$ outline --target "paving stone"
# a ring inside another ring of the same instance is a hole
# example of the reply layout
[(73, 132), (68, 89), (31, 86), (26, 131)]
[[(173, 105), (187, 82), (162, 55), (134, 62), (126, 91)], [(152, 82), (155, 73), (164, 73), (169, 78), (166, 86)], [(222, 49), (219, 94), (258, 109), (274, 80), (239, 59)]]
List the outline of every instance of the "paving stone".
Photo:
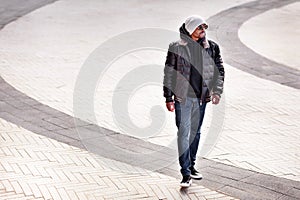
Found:
[(249, 183), (264, 187), (274, 191), (280, 192), (284, 194), (286, 194), (288, 190), (292, 189), (294, 187), (300, 187), (300, 183), (296, 181), (286, 179), (268, 175), (258, 173), (241, 180), (242, 182)]
[(25, 2), (20, 2), (16, 0), (11, 0), (13, 1), (5, 2), (6, 1), (1, 1), (1, 7), (4, 8), (5, 12), (1, 12), (1, 18), (0, 22), (4, 25), (26, 14), (27, 13), (32, 11), (44, 5), (46, 4), (44, 3), (51, 3), (55, 1), (53, 0), (44, 0), (38, 1), (32, 0)]
[(23, 119), (25, 121), (31, 122), (31, 121), (35, 122), (34, 121), (42, 119), (46, 117), (49, 117), (49, 115), (38, 110), (32, 109), (28, 110), (18, 110), (18, 112), (14, 112), (15, 116), (17, 116), (19, 118)]
[(253, 175), (257, 174), (257, 172), (252, 171), (243, 169), (236, 167), (223, 164), (217, 163), (216, 165), (212, 165), (209, 167), (204, 169), (204, 171), (213, 172), (221, 176), (231, 178), (235, 180), (240, 180)]
[(239, 199), (248, 200), (261, 200), (261, 198), (257, 195), (250, 193), (241, 189), (238, 189), (234, 187), (228, 186), (224, 186), (226, 187), (221, 188), (223, 189), (217, 190), (223, 193), (227, 194), (229, 193), (233, 195), (231, 196), (238, 197)]
[[(214, 174), (212, 171), (211, 173), (208, 171), (201, 171), (202, 174), (204, 178), (203, 177), (203, 181), (205, 180), (206, 181), (213, 182), (213, 184), (214, 186), (217, 182), (218, 188), (213, 188), (216, 190), (220, 188), (220, 187), (224, 187), (224, 186), (233, 184), (240, 181), (237, 181), (229, 177), (223, 177), (217, 174)], [(206, 187), (210, 187), (208, 185), (204, 184), (205, 182), (202, 183), (202, 179), (201, 182), (202, 185)]]
[(6, 102), (1, 101), (1, 111), (0, 112), (15, 113), (19, 111), (16, 107), (14, 107)]
[[(228, 193), (228, 194), (230, 193), (231, 195), (232, 196), (241, 198), (241, 196), (237, 195), (236, 194), (234, 190), (235, 190), (234, 188), (232, 192), (227, 190), (223, 190), (221, 189), (225, 187), (224, 183), (221, 183), (217, 181), (207, 178), (204, 178), (199, 181), (199, 184), (205, 187), (209, 188), (213, 190), (219, 191), (226, 194)], [(206, 177), (208, 177), (207, 175)]]
[(52, 117), (42, 119), (47, 122), (49, 122), (60, 127), (66, 129), (75, 127), (73, 126), (71, 127), (68, 125), (63, 121), (59, 118), (52, 115), (49, 115)]
[(23, 111), (33, 109), (30, 105), (26, 104), (21, 101), (9, 101), (8, 103), (14, 107), (18, 109)]
[[(7, 84), (1, 84), (0, 87), (0, 91), (8, 96), (9, 96), (10, 100), (11, 99), (13, 98), (8, 94), (6, 93), (9, 91), (15, 89), (13, 87)], [(1, 78), (0, 76), (0, 80), (3, 80), (2, 76)]]
[(19, 124), (19, 125), (26, 129), (38, 134), (42, 132), (44, 132), (47, 130), (39, 126), (27, 121), (24, 121)]
[[(2, 91), (0, 91), (0, 97), (1, 101), (9, 99), (11, 99), (11, 97), (9, 95)], [(0, 82), (0, 84), (1, 84), (1, 83)]]
[(67, 135), (59, 134), (53, 131), (43, 130), (45, 131), (40, 132), (39, 134), (56, 140), (62, 142), (69, 144), (72, 144), (72, 142), (76, 142), (80, 140), (79, 139), (75, 137), (76, 138), (68, 137)]
[[(227, 63), (247, 72), (266, 79), (278, 82), (285, 85), (299, 89), (300, 89), (299, 84), (286, 82), (290, 78), (285, 76), (288, 71), (295, 71), (296, 73), (300, 73), (300, 71), (281, 64), (275, 62), (261, 56), (242, 44), (238, 37), (238, 31), (241, 25), (250, 18), (273, 8), (278, 8), (291, 3), (296, 2), (295, 0), (288, 0), (286, 1), (259, 1), (251, 2), (234, 7), (230, 9), (224, 11), (208, 19), (208, 24), (218, 24), (218, 27), (210, 32), (210, 36), (214, 38), (218, 38), (218, 41), (222, 41), (222, 49), (230, 55), (230, 59), (226, 59)], [(221, 17), (224, 20), (229, 19), (230, 21), (237, 20), (238, 26), (230, 26), (231, 34), (227, 34), (224, 30), (228, 30), (228, 23), (221, 23), (220, 21)], [(274, 76), (268, 76), (271, 75), (275, 75), (280, 74), (286, 78), (275, 79)], [(238, 51), (231, 51), (235, 46), (241, 49)], [(297, 80), (297, 76), (296, 75), (294, 79)], [(262, 66), (261, 63), (266, 64)], [(276, 71), (279, 73), (272, 73)]]
[(257, 174), (257, 172), (249, 170), (247, 170), (233, 166), (224, 164), (222, 163), (217, 163), (217, 162), (213, 165), (211, 165), (210, 164), (211, 168), (216, 168), (221, 170), (225, 170), (227, 171), (234, 172), (237, 176), (241, 177), (237, 180), (240, 180), (240, 178), (243, 178), (251, 176)]
[[(35, 105), (34, 108), (35, 109), (41, 111), (43, 113), (50, 115), (50, 116), (62, 119), (65, 119), (62, 117), (66, 117), (68, 120), (69, 116), (62, 112), (52, 108), (46, 105), (42, 104), (37, 104), (39, 105)], [(47, 119), (46, 117), (45, 119)]]
[(79, 136), (81, 139), (82, 140), (93, 138), (96, 138), (108, 136), (102, 133), (104, 132), (96, 131), (94, 131), (89, 129), (85, 127), (77, 127), (73, 130), (76, 130), (76, 132)]
[(300, 199), (300, 189), (298, 188), (292, 188), (285, 193), (285, 194), (289, 195), (291, 197)]
[(76, 130), (77, 129), (62, 129), (53, 131), (51, 131), (58, 135), (62, 135), (67, 137), (70, 138), (77, 140), (81, 140), (81, 139), (78, 134)]
[(41, 103), (27, 96), (27, 98), (22, 98), (22, 102), (26, 104), (34, 107), (41, 104)]
[(276, 200), (299, 200), (299, 198), (295, 198), (290, 196), (284, 195), (283, 195)]
[(238, 180), (237, 181), (249, 176), (249, 174), (245, 173), (237, 173), (233, 170), (227, 171), (229, 170), (221, 169), (223, 168), (217, 169), (212, 167), (208, 167), (200, 171), (203, 173), (212, 173), (218, 176), (223, 177), (234, 180)]
[(239, 181), (241, 182), (233, 182), (229, 185), (236, 188), (240, 188), (245, 191), (251, 194), (253, 194), (263, 199), (276, 199), (280, 197), (286, 193), (282, 193), (279, 191), (271, 190), (267, 188), (265, 188), (255, 184), (256, 183), (246, 183)]
[(37, 118), (37, 117), (32, 119), (31, 118), (30, 123), (36, 124), (40, 127), (47, 130), (52, 131), (64, 129), (61, 127), (56, 125), (43, 120), (42, 118)]
[[(45, 125), (47, 122), (59, 125), (60, 124), (62, 128), (65, 128), (61, 133), (55, 133), (45, 129), (40, 129), (33, 123), (26, 122), (22, 124), (22, 120), (17, 123), (27, 129), (34, 132), (46, 135), (51, 138), (76, 146), (80, 146), (80, 142), (78, 138), (74, 135), (74, 129), (65, 129), (68, 128), (73, 128), (77, 125), (74, 122), (72, 117), (64, 113), (42, 104), (39, 104), (33, 100), (28, 98), (29, 104), (46, 115), (41, 118), (45, 120)], [(133, 143), (137, 142), (138, 148), (142, 153), (143, 148), (143, 144), (145, 144), (145, 150), (149, 149), (154, 150), (159, 146), (152, 146), (148, 143), (139, 142), (139, 141), (130, 137), (119, 136), (118, 134), (108, 130), (105, 134), (108, 135), (115, 135), (110, 139), (114, 139), (114, 143), (120, 142), (118, 144), (125, 148), (126, 146), (128, 151), (134, 147)], [(97, 140), (93, 143), (99, 151), (98, 153), (101, 154), (100, 151), (103, 151), (106, 157), (111, 158), (120, 159), (120, 157), (125, 160), (129, 163), (139, 158), (136, 156), (132, 156), (126, 152), (118, 153), (118, 151), (112, 152), (106, 147), (108, 144), (100, 138), (96, 137)], [(7, 97), (5, 92), (8, 90), (13, 90), (14, 92), (7, 96), (22, 98), (21, 97), (27, 98), (23, 94), (16, 91), (11, 87), (6, 84), (2, 81), (0, 85), (0, 90), (5, 93), (1, 94), (6, 98)], [(218, 175), (223, 174), (219, 172), (222, 168), (222, 164), (218, 164), (216, 165), (218, 169), (214, 168), (215, 169), (210, 168), (217, 162), (206, 164), (204, 160), (202, 167), (202, 169), (207, 170), (207, 174), (209, 174), (209, 169)], [(18, 109), (13, 109), (8, 107), (8, 112), (10, 112), (10, 115), (4, 115), (4, 119), (17, 119), (18, 115), (17, 114), (22, 111)], [(215, 176), (211, 175), (210, 177), (211, 181), (203, 180), (201, 183), (213, 184), (217, 185), (217, 182), (213, 182), (218, 181), (226, 183), (231, 183), (230, 181), (226, 181)], [(223, 187), (225, 185), (223, 184), (218, 185), (226, 190), (238, 194), (244, 195), (245, 193), (243, 191), (233, 187), (231, 187), (232, 191), (227, 186)], [(236, 179), (243, 177), (242, 173), (244, 172), (240, 169), (239, 175), (235, 176), (233, 172), (229, 171), (227, 167), (223, 165), (227, 172), (226, 176), (234, 175)], [(243, 17), (242, 11), (237, 14), (236, 15), (233, 11), (232, 16), (236, 16), (235, 20), (237, 25), (239, 25), (238, 20)], [(92, 130), (88, 131), (87, 138), (88, 139), (92, 138), (97, 135), (97, 131)], [(269, 185), (266, 183), (260, 183), (264, 186), (268, 185), (268, 187), (274, 188), (278, 187), (278, 188), (282, 189), (281, 185)], [(36, 122), (40, 121), (35, 118), (26, 117), (25, 119), (31, 122)], [(250, 185), (252, 184), (243, 183), (242, 186), (246, 186), (250, 189), (257, 188)], [(148, 162), (147, 164), (149, 168), (155, 166), (155, 162)], [(162, 172), (174, 174), (174, 170), (162, 170)], [(160, 162), (159, 158), (163, 158), (165, 156), (160, 156), (151, 159), (157, 160), (157, 162)], [(294, 190), (290, 189), (291, 194), (298, 194), (298, 190)], [(38, 112), (28, 112), (27, 115), (32, 116)], [(79, 122), (80, 126), (90, 126), (83, 122)], [(264, 70), (271, 69), (269, 65), (264, 66)], [(241, 66), (246, 67), (248, 63), (240, 63)], [(258, 9), (265, 9), (267, 5), (263, 5), (265, 6), (258, 7)], [(103, 147), (99, 147), (99, 141), (102, 141)], [(259, 75), (260, 71), (255, 71), (252, 65), (253, 70)], [(91, 129), (98, 128), (95, 126), (91, 126)], [(273, 73), (268, 73), (263, 76), (267, 76)], [(247, 6), (253, 6), (256, 4), (250, 4)], [(10, 12), (16, 14), (15, 10)], [(2, 113), (6, 113), (0, 111), (0, 117)], [(26, 116), (21, 114), (21, 118)], [(236, 184), (236, 188), (241, 185)], [(25, 104), (19, 103), (19, 106)], [(260, 191), (261, 187), (260, 188), (255, 191)], [(165, 159), (163, 162), (168, 163)], [(266, 0), (262, 2), (266, 4)], [(17, 17), (10, 19), (13, 20)], [(261, 59), (259, 62), (263, 62)], [(128, 143), (128, 146), (124, 145)], [(245, 174), (246, 172), (249, 170), (245, 170)], [(268, 179), (268, 176), (264, 177)], [(284, 198), (282, 195), (280, 198)], [(256, 10), (254, 9), (251, 7), (252, 10)], [(233, 44), (227, 43), (231, 45)], [(246, 56), (244, 54), (241, 55)], [(251, 65), (249, 68), (251, 69)], [(242, 54), (235, 54), (240, 55)]]

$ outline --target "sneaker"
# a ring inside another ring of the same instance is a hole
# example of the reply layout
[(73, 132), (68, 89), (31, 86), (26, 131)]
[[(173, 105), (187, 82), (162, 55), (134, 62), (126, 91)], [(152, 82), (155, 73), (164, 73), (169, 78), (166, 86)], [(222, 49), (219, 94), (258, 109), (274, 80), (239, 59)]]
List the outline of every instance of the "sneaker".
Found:
[(183, 178), (180, 184), (181, 187), (187, 187), (191, 186), (192, 180), (190, 175), (185, 175), (187, 176), (183, 176)]
[(199, 179), (197, 180), (202, 179), (203, 175), (202, 177), (202, 173), (201, 175), (193, 166), (191, 169), (191, 176), (190, 174), (191, 178), (195, 179)]

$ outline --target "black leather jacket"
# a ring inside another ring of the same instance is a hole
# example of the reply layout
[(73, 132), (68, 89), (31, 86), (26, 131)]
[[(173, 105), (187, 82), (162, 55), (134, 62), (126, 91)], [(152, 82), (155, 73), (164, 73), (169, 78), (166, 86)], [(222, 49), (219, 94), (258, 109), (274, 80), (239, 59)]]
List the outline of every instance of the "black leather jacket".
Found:
[[(191, 63), (187, 61), (191, 60), (190, 56), (191, 54), (186, 41), (183, 36), (182, 39), (176, 42), (170, 44), (165, 64), (163, 85), (164, 97), (166, 98), (166, 102), (170, 102), (173, 101), (173, 96), (180, 102), (184, 101), (187, 96), (187, 93), (190, 86), (189, 82), (190, 76)], [(202, 86), (202, 101), (209, 102), (211, 99), (211, 94), (216, 94), (221, 95), (223, 91), (224, 77), (225, 73), (219, 47), (214, 41), (208, 40), (210, 47), (206, 49), (203, 48), (202, 51), (203, 66), (202, 67), (203, 71), (199, 73), (201, 73), (203, 79)]]

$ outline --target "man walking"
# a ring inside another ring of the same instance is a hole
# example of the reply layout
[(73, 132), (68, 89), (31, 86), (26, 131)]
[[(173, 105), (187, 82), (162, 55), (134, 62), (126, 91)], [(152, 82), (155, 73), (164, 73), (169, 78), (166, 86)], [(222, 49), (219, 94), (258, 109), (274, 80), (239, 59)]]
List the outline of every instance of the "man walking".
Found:
[(200, 137), (200, 131), (205, 112), (206, 103), (212, 101), (213, 104), (218, 104), (220, 100), (223, 91), (224, 75), (224, 69), (219, 47), (216, 43), (206, 38), (206, 30), (209, 26), (200, 16), (194, 15), (187, 18), (180, 28), (180, 40), (170, 44), (165, 64), (164, 73), (164, 96), (166, 99), (166, 106), (168, 110), (172, 112), (175, 110), (176, 122), (176, 126), (178, 127), (177, 138), (179, 158), (179, 163), (181, 167), (182, 180), (180, 184), (183, 187), (189, 187), (192, 181), (191, 178), (197, 179), (201, 179), (202, 175), (195, 169), (195, 163)]

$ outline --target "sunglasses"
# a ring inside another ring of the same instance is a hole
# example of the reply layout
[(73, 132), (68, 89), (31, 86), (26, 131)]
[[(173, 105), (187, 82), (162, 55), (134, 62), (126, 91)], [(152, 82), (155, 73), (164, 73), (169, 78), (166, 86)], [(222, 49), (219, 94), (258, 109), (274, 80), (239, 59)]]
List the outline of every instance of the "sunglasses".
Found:
[(208, 25), (206, 24), (202, 24), (198, 26), (199, 31), (200, 30), (203, 30), (208, 28)]

